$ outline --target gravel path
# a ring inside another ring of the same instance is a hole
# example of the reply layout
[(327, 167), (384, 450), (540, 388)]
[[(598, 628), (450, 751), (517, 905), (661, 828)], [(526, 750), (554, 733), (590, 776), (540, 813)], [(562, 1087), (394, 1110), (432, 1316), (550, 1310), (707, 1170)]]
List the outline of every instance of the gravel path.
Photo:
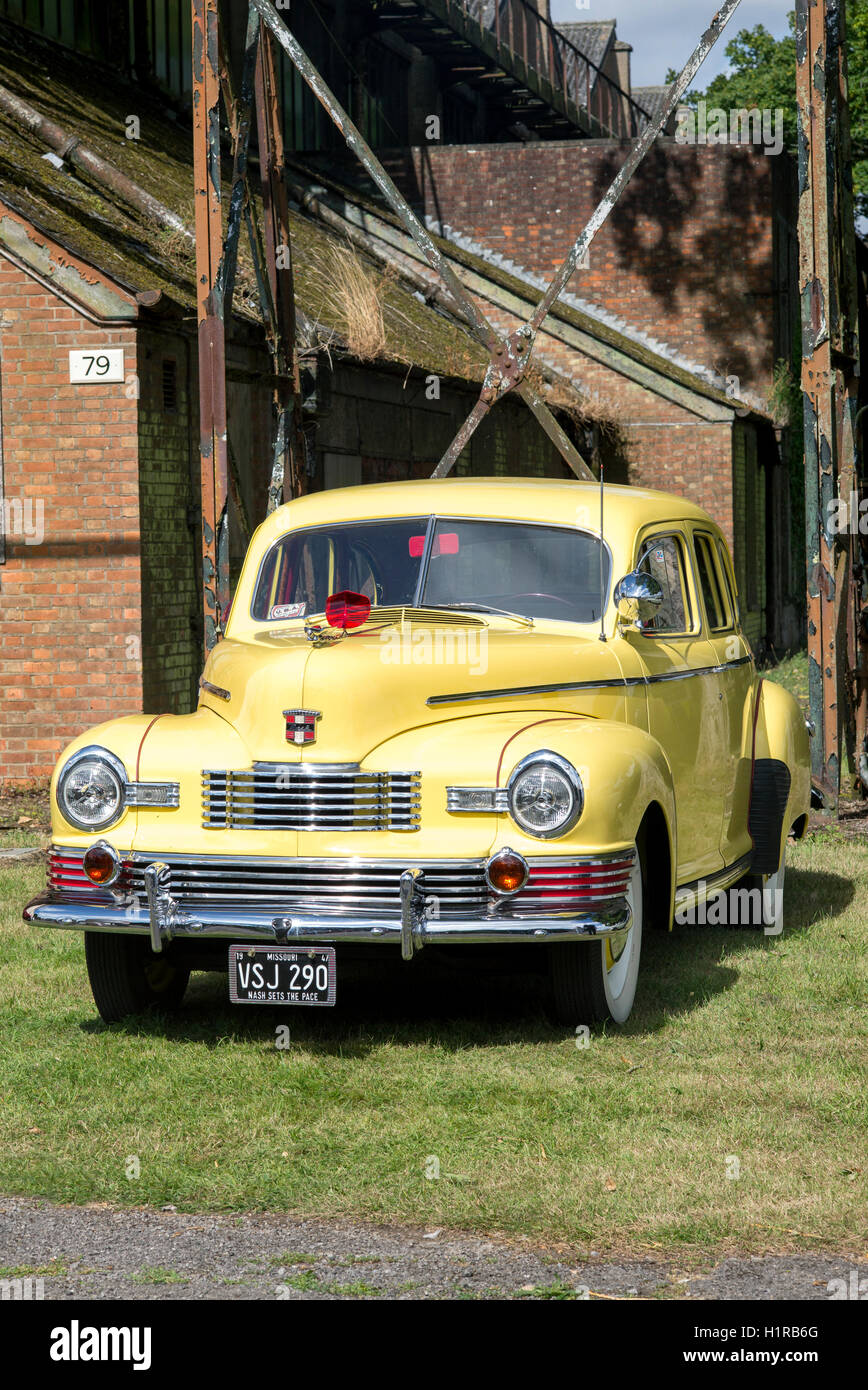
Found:
[(563, 1252), (454, 1233), (304, 1220), (282, 1216), (225, 1216), (178, 1214), (170, 1210), (116, 1210), (105, 1206), (65, 1207), (38, 1200), (0, 1197), (0, 1280), (41, 1276), (46, 1299), (323, 1299), (377, 1297), (396, 1299), (559, 1297), (645, 1298), (829, 1300), (828, 1281), (843, 1278), (848, 1289), (864, 1278), (863, 1295), (868, 1295), (868, 1264), (849, 1255), (790, 1255), (729, 1258), (692, 1274), (651, 1256), (615, 1263), (595, 1259), (575, 1264)]

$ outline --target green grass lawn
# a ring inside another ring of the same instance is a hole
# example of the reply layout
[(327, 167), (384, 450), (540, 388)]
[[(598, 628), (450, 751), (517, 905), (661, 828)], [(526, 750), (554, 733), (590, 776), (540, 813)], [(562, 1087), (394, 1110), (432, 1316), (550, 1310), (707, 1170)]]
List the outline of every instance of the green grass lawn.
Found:
[[(792, 850), (787, 875), (787, 915), (783, 937), (694, 926), (647, 939), (637, 1008), (628, 1026), (579, 1046), (573, 1032), (548, 1025), (534, 979), (483, 976), (468, 964), (441, 969), (424, 954), (411, 965), (387, 963), (374, 947), (369, 968), (339, 971), (337, 1010), (262, 1010), (228, 1006), (220, 976), (194, 976), (182, 1014), (105, 1027), (89, 997), (81, 934), (24, 926), (20, 905), (43, 884), (40, 866), (0, 870), (0, 1128), (0, 1191), (74, 1202), (102, 1201), (230, 1212), (257, 1209), (516, 1233), (567, 1243), (578, 1251), (718, 1254), (726, 1250), (866, 1250), (866, 1124), (868, 847), (825, 831)], [(275, 1029), (289, 1024), (289, 1048), (277, 1048)]]

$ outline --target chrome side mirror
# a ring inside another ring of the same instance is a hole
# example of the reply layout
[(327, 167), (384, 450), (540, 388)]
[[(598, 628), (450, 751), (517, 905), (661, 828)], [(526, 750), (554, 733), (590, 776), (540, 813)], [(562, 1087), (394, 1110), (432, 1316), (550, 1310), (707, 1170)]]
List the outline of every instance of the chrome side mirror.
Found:
[(619, 618), (624, 625), (635, 630), (641, 630), (639, 625), (653, 618), (663, 601), (664, 595), (660, 583), (652, 576), (640, 570), (636, 570), (624, 576), (617, 584), (614, 591), (614, 599)]

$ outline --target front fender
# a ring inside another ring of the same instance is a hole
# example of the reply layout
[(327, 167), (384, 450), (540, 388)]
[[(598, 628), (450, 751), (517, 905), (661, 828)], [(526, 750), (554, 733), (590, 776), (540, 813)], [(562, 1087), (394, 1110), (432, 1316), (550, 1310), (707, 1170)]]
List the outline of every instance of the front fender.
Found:
[[(614, 852), (634, 842), (649, 806), (659, 805), (666, 825), (671, 861), (675, 864), (676, 814), (672, 775), (662, 748), (647, 731), (620, 722), (592, 719), (585, 716), (530, 712), (465, 717), (397, 736), (381, 745), (368, 761), (385, 766), (417, 766), (424, 774), (425, 824), (451, 825), (467, 844), (476, 826), (487, 851), (508, 845), (526, 855), (563, 855)], [(446, 812), (446, 788), (450, 786), (505, 787), (515, 766), (529, 754), (545, 748), (558, 753), (577, 767), (586, 795), (583, 812), (575, 826), (561, 838), (544, 841), (525, 834), (506, 813), (452, 814)]]
[[(77, 737), (64, 748), (55, 765), (50, 784), (50, 800), (53, 840), (69, 846), (90, 845), (98, 836), (92, 832), (83, 832), (71, 826), (60, 813), (56, 798), (56, 787), (59, 776), (70, 757), (81, 749), (92, 746), (103, 748), (114, 754), (124, 765), (128, 780), (135, 780), (137, 758), (142, 739), (153, 717), (146, 715), (131, 715), (107, 722), (89, 729)], [(136, 825), (136, 810), (126, 810), (121, 817), (111, 828), (112, 842), (119, 851), (129, 851), (132, 847)]]
[[(242, 740), (227, 722), (205, 707), (187, 715), (134, 715), (111, 721), (87, 730), (65, 748), (55, 768), (51, 784), (52, 836), (55, 842), (70, 846), (87, 846), (98, 838), (106, 838), (121, 853), (135, 849), (137, 833), (144, 823), (148, 833), (148, 843), (163, 848), (202, 848), (201, 811), (201, 771), (206, 766), (246, 765), (247, 755)], [(58, 809), (55, 792), (58, 776), (71, 754), (90, 745), (105, 748), (123, 762), (128, 781), (168, 780), (180, 783), (180, 808), (128, 809), (105, 833), (83, 832), (70, 826)], [(217, 844), (212, 833), (211, 842), (216, 851), (227, 848), (223, 843)]]

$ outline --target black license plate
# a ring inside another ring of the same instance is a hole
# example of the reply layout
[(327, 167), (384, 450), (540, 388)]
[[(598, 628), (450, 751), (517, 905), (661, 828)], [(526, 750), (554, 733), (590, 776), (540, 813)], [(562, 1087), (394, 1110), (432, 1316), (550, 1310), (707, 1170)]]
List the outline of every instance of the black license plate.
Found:
[(331, 1006), (335, 1005), (336, 971), (335, 950), (331, 947), (317, 948), (307, 947), (291, 948), (269, 945), (232, 945), (229, 949), (229, 985), (231, 1002), (245, 1004)]

